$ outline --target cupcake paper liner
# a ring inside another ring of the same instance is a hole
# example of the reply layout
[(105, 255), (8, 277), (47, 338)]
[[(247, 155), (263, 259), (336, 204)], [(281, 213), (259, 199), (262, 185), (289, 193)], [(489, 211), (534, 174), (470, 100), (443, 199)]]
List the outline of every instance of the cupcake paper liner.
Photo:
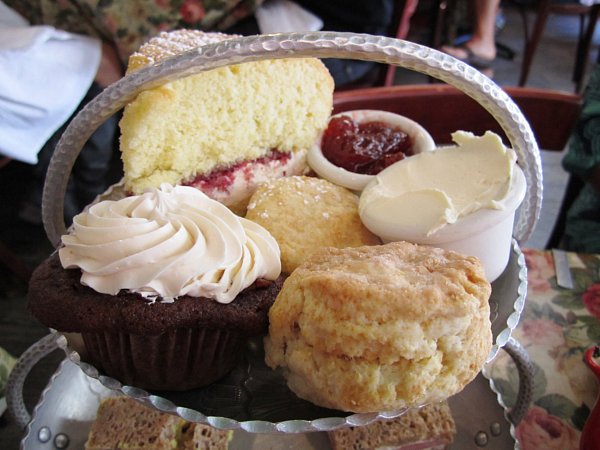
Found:
[(89, 362), (106, 374), (118, 380), (122, 383), (150, 390), (187, 390), (207, 385), (227, 374), (236, 364), (241, 348), (242, 340), (238, 333), (226, 330), (202, 328), (198, 329), (185, 328), (171, 330), (159, 335), (146, 336), (117, 332), (98, 332), (82, 334), (88, 356)]

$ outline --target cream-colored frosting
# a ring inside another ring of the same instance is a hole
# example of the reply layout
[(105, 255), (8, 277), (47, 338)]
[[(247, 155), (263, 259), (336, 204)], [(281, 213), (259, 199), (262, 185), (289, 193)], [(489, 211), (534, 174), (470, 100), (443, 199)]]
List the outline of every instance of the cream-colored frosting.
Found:
[(454, 223), (460, 218), (484, 208), (504, 209), (503, 202), (511, 187), (513, 169), (517, 154), (511, 149), (505, 147), (497, 134), (488, 131), (481, 137), (460, 130), (451, 136), (457, 145), (418, 154), (395, 163), (376, 176), (362, 192), (359, 205), (360, 216), (367, 228), (380, 235), (417, 238), (432, 235), (448, 224)]
[(164, 184), (158, 189), (153, 189), (141, 195), (128, 197), (115, 201), (101, 201), (76, 216), (70, 233), (62, 237), (63, 246), (58, 252), (64, 268), (79, 267), (82, 271), (81, 282), (99, 292), (114, 295), (123, 290), (136, 292), (151, 300), (158, 298), (168, 302), (182, 295), (213, 298), (222, 303), (229, 303), (244, 289), (254, 283), (257, 278), (276, 279), (281, 271), (280, 251), (277, 243), (267, 230), (255, 223), (235, 215), (228, 208), (194, 188)]

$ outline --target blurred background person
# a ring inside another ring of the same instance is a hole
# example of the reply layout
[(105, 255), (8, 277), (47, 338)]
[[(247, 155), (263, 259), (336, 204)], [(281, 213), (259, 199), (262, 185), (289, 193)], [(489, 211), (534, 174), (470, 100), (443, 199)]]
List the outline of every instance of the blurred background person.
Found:
[[(368, 1), (346, 0), (331, 0), (327, 1), (315, 0), (297, 0), (298, 4), (320, 17), (323, 22), (322, 31), (342, 31), (386, 36), (390, 34), (394, 12), (395, 2), (390, 0), (374, 0)], [(376, 63), (365, 61), (342, 59), (323, 59), (335, 81), (337, 90), (362, 81), (369, 83), (369, 76), (373, 76), (378, 67)]]
[[(101, 43), (101, 56), (94, 79), (87, 92), (80, 93), (84, 97), (73, 115), (106, 87), (120, 79), (124, 75), (129, 56), (148, 40), (163, 31), (186, 28), (246, 35), (262, 33), (261, 27), (257, 20), (257, 12), (264, 4), (265, 0), (221, 0), (208, 2), (199, 0), (108, 0), (100, 2), (89, 0), (56, 1), (52, 0), (5, 0), (6, 4), (22, 15), (32, 28), (49, 26), (55, 29), (95, 39)], [(105, 122), (86, 143), (73, 169), (65, 200), (65, 219), (68, 224), (74, 215), (106, 189), (120, 171), (113, 168), (120, 163), (118, 151), (118, 114)], [(320, 29), (330, 31), (345, 31), (383, 35), (389, 34), (394, 10), (394, 0), (375, 0), (368, 2), (353, 0), (333, 0), (326, 2), (311, 0), (269, 0), (268, 5), (276, 4), (290, 16), (303, 12), (317, 19), (318, 25), (294, 31), (304, 31)], [(70, 120), (66, 120), (37, 152), (38, 161), (33, 170), (32, 179), (19, 213), (20, 218), (30, 223), (41, 223), (41, 201), (44, 181), (49, 162), (56, 146)], [(362, 82), (369, 83), (378, 70), (377, 63), (343, 59), (324, 59), (339, 89)], [(29, 61), (21, 70), (33, 70), (36, 61)], [(90, 58), (90, 65), (96, 64)]]
[[(72, 106), (67, 116), (57, 115), (52, 119), (61, 119), (57, 129), (40, 148), (35, 146), (28, 149), (36, 158), (22, 161), (34, 164), (27, 192), (23, 193), (22, 204), (18, 213), (20, 219), (31, 224), (41, 224), (41, 203), (45, 175), (55, 147), (70, 121), (69, 114), (75, 114), (106, 87), (120, 79), (124, 74), (129, 56), (146, 41), (162, 31), (183, 28), (225, 31), (252, 15), (263, 0), (224, 0), (205, 3), (199, 0), (172, 1), (168, 0), (113, 0), (100, 2), (87, 0), (56, 1), (52, 0), (7, 0), (2, 4), (4, 15), (19, 18), (20, 26), (29, 37), (38, 32), (69, 33), (72, 39), (92, 39), (97, 42), (99, 61), (93, 51), (70, 73), (93, 70), (95, 74), (83, 90), (69, 89), (55, 67), (40, 73), (37, 58), (55, 58), (56, 67), (65, 65), (78, 55), (69, 54), (64, 42), (65, 52), (60, 54), (23, 52), (22, 58), (16, 59), (13, 51), (5, 47), (4, 76), (10, 81), (4, 83), (4, 88), (14, 92), (16, 88), (29, 95), (31, 102), (41, 100), (40, 96), (30, 96), (32, 89), (39, 89), (42, 96), (63, 92), (63, 96), (74, 96), (81, 102)], [(119, 171), (112, 168), (120, 164), (118, 149), (118, 114), (101, 124), (84, 146), (73, 168), (65, 199), (65, 220), (69, 224), (73, 217), (115, 181)], [(36, 82), (29, 77), (18, 77), (19, 73), (39, 75)], [(15, 28), (5, 31), (12, 40), (16, 40)], [(31, 124), (40, 123), (35, 114), (29, 118)], [(5, 115), (15, 113), (5, 108)], [(40, 45), (40, 39), (30, 41)], [(31, 127), (27, 132), (36, 132)]]
[(600, 253), (600, 62), (597, 62), (590, 76), (584, 95), (584, 104), (581, 115), (562, 162), (563, 167), (574, 179), (569, 182), (569, 187), (573, 189), (576, 194), (572, 204), (567, 212), (565, 232), (563, 246), (570, 251), (586, 253)]
[(455, 46), (443, 46), (440, 50), (478, 69), (487, 69), (491, 67), (496, 57), (497, 53), (496, 38), (495, 39), (497, 18), (499, 12), (500, 0), (472, 0), (474, 22), (472, 26), (473, 31), (469, 38), (462, 44)]
[[(101, 89), (93, 82), (102, 72), (102, 81), (110, 77), (110, 72), (102, 70), (108, 65), (103, 58), (102, 46), (99, 39), (67, 32), (48, 25), (32, 26), (21, 16), (0, 1), (0, 135), (4, 136), (0, 144), (0, 151), (5, 157), (33, 165), (27, 187), (28, 192), (23, 193), (23, 204), (20, 211), (23, 220), (35, 224), (41, 224), (41, 198), (44, 178), (50, 157), (66, 122), (74, 112)], [(69, 188), (70, 192), (66, 204), (68, 216), (79, 210), (78, 203), (92, 200), (104, 187), (103, 183), (111, 157), (116, 125), (116, 121), (111, 119), (94, 134), (77, 162)]]

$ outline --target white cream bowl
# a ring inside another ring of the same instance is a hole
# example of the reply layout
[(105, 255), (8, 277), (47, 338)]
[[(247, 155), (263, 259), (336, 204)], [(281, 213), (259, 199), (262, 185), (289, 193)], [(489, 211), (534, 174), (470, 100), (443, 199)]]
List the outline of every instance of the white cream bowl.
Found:
[[(333, 115), (330, 119), (342, 116), (348, 116), (358, 123), (378, 121), (384, 122), (395, 128), (400, 129), (408, 135), (412, 143), (412, 149), (415, 154), (421, 152), (433, 150), (435, 146), (435, 142), (429, 133), (418, 123), (404, 116), (390, 112), (375, 110), (352, 110)], [(351, 172), (332, 163), (323, 155), (321, 147), (322, 133), (316, 142), (308, 151), (307, 160), (309, 165), (321, 178), (354, 191), (360, 191), (376, 176)]]
[(385, 242), (397, 241), (402, 240), (418, 244), (429, 245), (459, 252), (466, 255), (478, 257), (484, 265), (486, 278), (491, 282), (498, 278), (507, 266), (510, 254), (513, 227), (516, 211), (524, 198), (527, 186), (524, 174), (520, 167), (515, 164), (513, 168), (513, 176), (510, 188), (506, 198), (502, 201), (503, 209), (494, 209), (484, 208), (459, 218), (456, 222), (446, 225), (434, 233), (428, 236), (422, 233), (394, 229), (393, 223), (384, 219), (365, 216), (361, 218), (366, 227), (381, 238)]

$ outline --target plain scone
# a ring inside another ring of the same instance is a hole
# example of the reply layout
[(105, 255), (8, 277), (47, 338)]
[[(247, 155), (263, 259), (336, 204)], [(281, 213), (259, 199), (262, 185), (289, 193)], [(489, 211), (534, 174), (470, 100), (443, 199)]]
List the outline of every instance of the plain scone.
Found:
[[(120, 123), (121, 135), (120, 144), (124, 168), (126, 190), (137, 195), (150, 187), (156, 187), (165, 182), (173, 185), (191, 182), (197, 175), (225, 169), (243, 161), (253, 160), (264, 157), (274, 150), (284, 153), (304, 152), (297, 174), (306, 170), (305, 153), (326, 126), (332, 109), (333, 79), (321, 61), (315, 58), (291, 58), (251, 62), (219, 68), (189, 76), (140, 93), (125, 109)], [(129, 58), (128, 73), (200, 46), (229, 39), (236, 36), (192, 30), (177, 30), (154, 37)]]
[(292, 176), (270, 181), (259, 186), (249, 201), (246, 218), (259, 224), (269, 231), (277, 241), (281, 251), (282, 271), (288, 275), (316, 250), (326, 247), (342, 248), (381, 244), (380, 239), (363, 226), (358, 213), (358, 197), (348, 190), (323, 179), (304, 176)]
[(479, 260), (449, 251), (402, 242), (395, 242), (384, 245), (341, 249), (329, 248), (318, 251), (288, 277), (269, 313), (269, 334), (265, 339), (266, 364), (273, 368), (281, 368), (291, 390), (299, 396), (320, 406), (354, 412), (373, 412), (399, 409), (443, 400), (458, 392), (477, 375), (484, 363), (492, 345), (489, 300), (491, 289)]

